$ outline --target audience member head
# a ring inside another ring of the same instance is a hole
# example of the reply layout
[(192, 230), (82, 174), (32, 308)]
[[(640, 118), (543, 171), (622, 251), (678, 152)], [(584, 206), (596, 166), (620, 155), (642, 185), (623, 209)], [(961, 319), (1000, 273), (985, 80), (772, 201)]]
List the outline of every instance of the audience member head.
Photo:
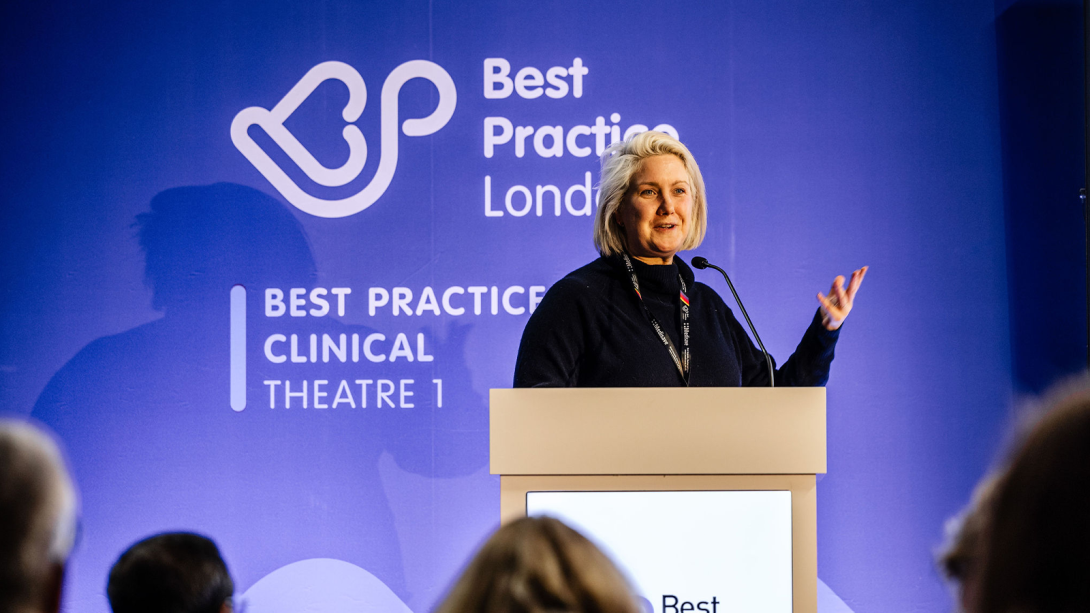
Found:
[(542, 613), (546, 612), (581, 613), (641, 613), (626, 580), (609, 559), (587, 539), (558, 520), (547, 517), (520, 518), (501, 527), (481, 548), (435, 613)]
[(125, 551), (111, 569), (107, 587), (108, 598), (114, 613), (226, 613), (232, 609), (233, 581), (215, 543), (206, 537), (190, 533), (166, 533), (153, 536), (138, 542)]
[(1084, 384), (1077, 388), (1062, 390), (1047, 405), (1049, 409), (1033, 426), (1015, 448), (1005, 473), (996, 486), (984, 531), (977, 603), (973, 613), (1064, 613), (1086, 610), (1090, 603), (1090, 388)]
[(42, 431), (24, 422), (0, 419), (0, 613), (58, 612), (65, 564), (75, 542), (77, 507), (76, 492), (57, 445)]
[(969, 504), (959, 515), (949, 520), (946, 525), (946, 543), (939, 554), (938, 561), (941, 570), (946, 577), (956, 588), (960, 611), (971, 611), (975, 609), (979, 584), (979, 550), (998, 476), (992, 473), (979, 483), (975, 489)]

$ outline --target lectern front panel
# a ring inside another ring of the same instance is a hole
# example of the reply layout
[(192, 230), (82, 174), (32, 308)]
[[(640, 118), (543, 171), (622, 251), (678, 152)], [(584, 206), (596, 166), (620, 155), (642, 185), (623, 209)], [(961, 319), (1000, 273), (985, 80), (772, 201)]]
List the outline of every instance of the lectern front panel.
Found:
[[(792, 586), (788, 593), (793, 599), (792, 613), (817, 613), (816, 481), (813, 475), (529, 475), (527, 476), (501, 476), (501, 521), (505, 522), (527, 514), (528, 494), (534, 492), (663, 492), (667, 493), (757, 491), (790, 492), (792, 581)], [(695, 608), (699, 601), (693, 602), (694, 609), (683, 611), (679, 609), (676, 613), (705, 613)], [(727, 613), (726, 609), (718, 606), (715, 613)], [(661, 603), (654, 611), (660, 613)], [(672, 609), (664, 613), (675, 613)]]
[(792, 609), (792, 504), (790, 491), (571, 491), (563, 492), (529, 492), (526, 497), (527, 514), (556, 516), (582, 532), (597, 544), (626, 571), (649, 613), (726, 613), (731, 610), (758, 613), (790, 613)]
[[(826, 472), (825, 388), (565, 388), (490, 390), (490, 433), (491, 473), (500, 475), (500, 517), (505, 522), (526, 514), (528, 492), (667, 492), (789, 492), (790, 522), (790, 586), (763, 590), (761, 602), (774, 608), (731, 606), (732, 611), (770, 610), (797, 613), (817, 613), (817, 550), (816, 475)], [(722, 595), (694, 596), (695, 601), (663, 590), (675, 588), (663, 585), (647, 598), (653, 613), (726, 613)], [(776, 603), (781, 596), (793, 604), (789, 610)], [(667, 595), (679, 597), (676, 612), (672, 607)]]

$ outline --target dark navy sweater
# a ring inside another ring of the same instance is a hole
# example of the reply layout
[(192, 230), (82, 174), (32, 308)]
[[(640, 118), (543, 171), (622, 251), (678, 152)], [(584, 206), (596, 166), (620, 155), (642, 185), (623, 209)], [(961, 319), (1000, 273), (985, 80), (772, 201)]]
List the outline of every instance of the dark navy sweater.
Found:
[[(514, 387), (665, 387), (686, 385), (670, 354), (650, 324), (639, 303), (621, 257), (602, 257), (566, 276), (550, 288), (528, 322), (521, 341), (514, 375)], [(679, 284), (678, 273), (684, 278), (690, 303), (691, 386), (768, 386), (769, 380), (766, 362), (730, 309), (710, 287), (695, 282), (692, 270), (676, 256), (673, 265), (648, 265), (632, 258), (645, 303), (681, 353)], [(827, 331), (818, 311), (794, 353), (776, 372), (776, 386), (822, 386), (826, 383), (839, 331)]]

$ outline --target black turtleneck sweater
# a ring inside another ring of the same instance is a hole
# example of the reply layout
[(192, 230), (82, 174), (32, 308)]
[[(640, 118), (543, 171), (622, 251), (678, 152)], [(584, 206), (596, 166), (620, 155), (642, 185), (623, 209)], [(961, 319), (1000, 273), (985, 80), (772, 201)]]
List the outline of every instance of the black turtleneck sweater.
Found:
[[(521, 341), (514, 375), (514, 387), (665, 387), (686, 385), (669, 353), (642, 310), (621, 257), (602, 257), (566, 276), (550, 288), (528, 322)], [(672, 265), (648, 265), (632, 258), (645, 303), (681, 353), (680, 326), (679, 272), (686, 282), (690, 304), (690, 386), (767, 386), (769, 381), (766, 362), (730, 309), (710, 287), (696, 282), (690, 268), (677, 257)], [(819, 310), (793, 354), (776, 372), (776, 386), (822, 386), (826, 383), (839, 331), (827, 331), (822, 324)]]

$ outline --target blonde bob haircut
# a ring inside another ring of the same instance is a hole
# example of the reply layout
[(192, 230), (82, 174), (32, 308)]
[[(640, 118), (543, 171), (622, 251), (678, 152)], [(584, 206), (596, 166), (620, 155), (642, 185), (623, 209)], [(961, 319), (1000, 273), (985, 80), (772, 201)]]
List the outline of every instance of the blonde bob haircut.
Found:
[(693, 198), (693, 209), (690, 216), (686, 238), (679, 250), (689, 250), (698, 247), (705, 236), (707, 225), (707, 211), (705, 186), (698, 165), (687, 147), (675, 138), (662, 132), (646, 131), (634, 135), (609, 147), (602, 155), (599, 189), (599, 203), (594, 224), (594, 243), (598, 251), (606, 257), (628, 251), (627, 239), (624, 229), (618, 224), (617, 215), (633, 187), (632, 182), (647, 158), (659, 155), (674, 155), (682, 161), (690, 178), (690, 187)]
[(642, 613), (627, 581), (605, 554), (583, 536), (557, 519), (546, 517), (524, 517), (504, 525), (491, 536), (470, 562), (435, 613)]

